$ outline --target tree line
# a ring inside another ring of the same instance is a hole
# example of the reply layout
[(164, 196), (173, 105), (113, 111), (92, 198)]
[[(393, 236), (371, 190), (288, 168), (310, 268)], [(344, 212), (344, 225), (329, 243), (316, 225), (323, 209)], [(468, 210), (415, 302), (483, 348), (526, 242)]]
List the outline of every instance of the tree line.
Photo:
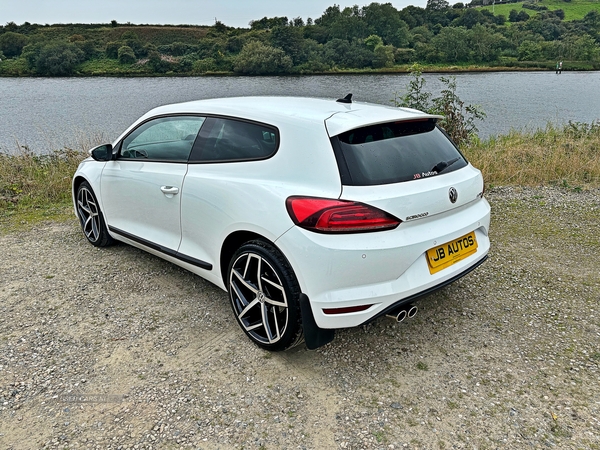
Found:
[(267, 17), (251, 21), (248, 28), (236, 28), (217, 22), (212, 26), (157, 26), (122, 24), (113, 21), (109, 24), (90, 24), (46, 25), (9, 23), (0, 28), (0, 75), (66, 76), (76, 74), (182, 74), (237, 73), (247, 75), (323, 73), (347, 70), (392, 70), (396, 66), (415, 63), (448, 65), (473, 64), (485, 65), (552, 64), (559, 60), (584, 62), (587, 68), (600, 68), (600, 12), (591, 9), (582, 20), (565, 21), (563, 10), (543, 10), (541, 2), (517, 4), (507, 17), (459, 3), (452, 6), (445, 0), (428, 0), (426, 8), (408, 6), (399, 10), (388, 2), (342, 8), (335, 4), (314, 20), (310, 18)]

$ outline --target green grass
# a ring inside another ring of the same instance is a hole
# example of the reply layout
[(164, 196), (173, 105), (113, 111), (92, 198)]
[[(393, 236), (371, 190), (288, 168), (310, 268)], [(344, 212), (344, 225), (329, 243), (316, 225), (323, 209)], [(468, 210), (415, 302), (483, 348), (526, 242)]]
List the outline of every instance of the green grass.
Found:
[[(548, 7), (548, 10), (553, 10), (562, 9), (565, 13), (565, 21), (581, 20), (591, 9), (600, 12), (600, 1), (596, 0), (573, 0), (570, 2), (566, 2), (562, 0), (539, 0), (538, 5), (543, 5)], [(508, 19), (511, 10), (514, 9), (519, 12), (523, 10), (532, 16), (538, 13), (538, 11), (522, 8), (523, 2), (514, 3), (481, 7), (481, 9), (485, 9), (494, 12), (495, 15), (504, 15)]]
[(36, 223), (47, 220), (65, 220), (73, 215), (71, 204), (71, 179), (80, 162), (87, 154), (74, 150), (66, 149), (45, 155), (37, 155), (26, 149), (21, 149), (20, 153), (12, 154), (0, 153), (0, 229), (4, 232), (26, 228)]

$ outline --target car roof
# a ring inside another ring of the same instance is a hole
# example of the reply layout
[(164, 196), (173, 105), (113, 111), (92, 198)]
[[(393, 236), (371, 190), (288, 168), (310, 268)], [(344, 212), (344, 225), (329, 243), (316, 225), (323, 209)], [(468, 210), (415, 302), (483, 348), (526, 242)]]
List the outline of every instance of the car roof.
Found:
[(330, 99), (298, 97), (261, 96), (217, 98), (160, 106), (150, 111), (141, 118), (141, 121), (153, 116), (187, 113), (229, 116), (262, 122), (279, 127), (283, 127), (296, 124), (300, 121), (304, 122), (325, 123), (330, 136), (334, 136), (359, 127), (388, 122), (431, 118), (439, 120), (442, 116), (431, 115), (412, 109), (394, 107), (362, 102), (343, 103)]

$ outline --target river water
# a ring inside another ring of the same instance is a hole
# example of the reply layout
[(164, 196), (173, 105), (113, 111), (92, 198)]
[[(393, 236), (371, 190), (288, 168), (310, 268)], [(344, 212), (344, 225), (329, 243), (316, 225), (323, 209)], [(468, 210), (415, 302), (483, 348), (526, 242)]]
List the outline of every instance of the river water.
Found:
[[(125, 128), (146, 111), (158, 105), (206, 98), (257, 95), (284, 95), (340, 98), (351, 92), (356, 100), (390, 105), (396, 93), (402, 94), (411, 78), (406, 74), (387, 74), (383, 75), (340, 75), (285, 77), (193, 77), (171, 78), (0, 78), (0, 151), (11, 152), (23, 144), (38, 154), (65, 147), (80, 148), (100, 140), (108, 142), (114, 140)], [(553, 72), (513, 72), (456, 74), (457, 93), (466, 104), (479, 104), (487, 115), (486, 121), (478, 123), (481, 138), (507, 133), (512, 129), (533, 129), (545, 127), (547, 123), (563, 124), (569, 121), (590, 122), (600, 119), (600, 72), (567, 72), (557, 75)], [(438, 96), (441, 85), (438, 74), (425, 74), (426, 89)]]

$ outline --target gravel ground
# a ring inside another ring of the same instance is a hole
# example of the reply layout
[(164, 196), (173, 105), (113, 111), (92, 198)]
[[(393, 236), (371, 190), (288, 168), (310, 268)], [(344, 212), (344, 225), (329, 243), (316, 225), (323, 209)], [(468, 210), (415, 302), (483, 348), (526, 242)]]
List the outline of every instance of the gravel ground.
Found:
[(566, 190), (497, 188), (487, 193), (493, 208), (492, 251), (487, 263), (455, 284), (418, 303), (420, 310), (415, 318), (398, 324), (384, 318), (366, 327), (339, 331), (333, 343), (312, 352), (302, 347), (283, 353), (268, 353), (251, 344), (234, 321), (225, 293), (182, 269), (124, 244), (99, 250), (86, 243), (75, 222), (43, 224), (30, 231), (2, 235), (0, 270), (0, 449), (61, 448), (125, 449), (176, 448), (358, 449), (537, 448), (600, 449), (600, 279), (598, 257), (600, 249), (600, 191), (575, 192)]

